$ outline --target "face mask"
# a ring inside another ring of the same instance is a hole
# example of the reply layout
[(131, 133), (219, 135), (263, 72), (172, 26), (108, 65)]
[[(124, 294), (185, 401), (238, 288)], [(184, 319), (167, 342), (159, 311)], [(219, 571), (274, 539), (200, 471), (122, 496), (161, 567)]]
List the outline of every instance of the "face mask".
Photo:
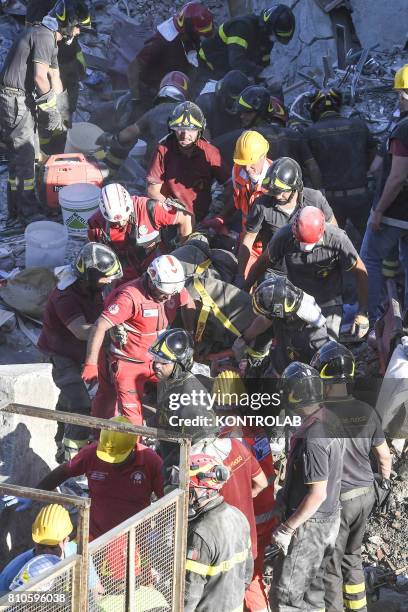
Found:
[(316, 243), (309, 243), (299, 242), (299, 246), (301, 251), (304, 252), (311, 252), (316, 245)]

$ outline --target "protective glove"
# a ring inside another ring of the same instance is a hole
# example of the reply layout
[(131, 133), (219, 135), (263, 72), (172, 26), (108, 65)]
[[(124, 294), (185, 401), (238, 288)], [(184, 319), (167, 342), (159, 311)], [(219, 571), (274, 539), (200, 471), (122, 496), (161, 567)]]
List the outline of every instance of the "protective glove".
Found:
[(114, 327), (110, 329), (110, 335), (113, 341), (117, 343), (122, 347), (126, 345), (128, 337), (128, 334), (123, 324), (121, 324)]
[(364, 313), (358, 312), (355, 316), (350, 332), (352, 336), (356, 337), (357, 339), (361, 339), (365, 337), (369, 330), (369, 321), (367, 315)]
[(112, 144), (115, 138), (116, 140), (118, 136), (109, 132), (104, 132), (96, 139), (96, 144), (104, 148), (108, 148), (113, 145)]
[(19, 512), (29, 509), (33, 504), (33, 500), (26, 498), (19, 497), (10, 495), (5, 495), (0, 498), (0, 511), (7, 507), (16, 506), (15, 509), (18, 513)]
[(35, 102), (38, 113), (38, 125), (51, 132), (57, 129), (63, 129), (63, 122), (57, 106), (57, 97), (54, 91), (51, 89), (50, 91), (40, 97), (36, 98)]
[(57, 95), (57, 108), (60, 114), (61, 119), (64, 127), (68, 129), (72, 128), (72, 114), (70, 108), (68, 92), (69, 91), (65, 90)]
[(239, 362), (241, 360), (245, 357), (245, 350), (247, 347), (247, 345), (245, 341), (242, 337), (238, 337), (234, 342), (232, 346), (232, 350), (234, 354), (235, 359)]
[(81, 373), (81, 377), (84, 382), (90, 384), (97, 382), (98, 378), (98, 368), (97, 364), (93, 364), (85, 363), (85, 364)]
[(287, 555), (289, 546), (293, 536), (295, 532), (295, 530), (289, 527), (284, 523), (282, 523), (273, 531), (272, 536), (271, 543), (276, 545), (280, 547), (282, 551), (285, 556)]
[(374, 485), (375, 489), (376, 501), (376, 506), (378, 510), (382, 513), (386, 514), (391, 512), (395, 510), (396, 506), (395, 500), (392, 491), (392, 483), (390, 479), (382, 478), (379, 474), (375, 474)]

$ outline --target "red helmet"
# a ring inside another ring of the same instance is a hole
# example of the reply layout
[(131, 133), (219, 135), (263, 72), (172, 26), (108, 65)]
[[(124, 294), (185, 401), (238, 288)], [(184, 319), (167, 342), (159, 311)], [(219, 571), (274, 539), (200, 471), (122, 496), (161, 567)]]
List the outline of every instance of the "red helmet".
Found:
[(164, 76), (160, 83), (158, 97), (169, 97), (181, 102), (188, 100), (189, 98), (190, 80), (187, 75), (180, 71), (171, 71)]
[(297, 213), (293, 222), (292, 227), (293, 236), (303, 248), (302, 250), (311, 251), (315, 244), (319, 242), (323, 235), (325, 227), (325, 218), (323, 212), (318, 208), (311, 206), (306, 206)]
[(190, 469), (189, 473), (190, 479), (190, 488), (199, 489), (203, 489), (215, 491), (219, 491), (228, 478), (229, 476), (229, 470), (224, 465), (220, 465), (216, 458), (206, 454), (201, 453), (201, 454), (192, 455), (190, 458)]
[(271, 121), (274, 120), (279, 120), (285, 127), (289, 118), (288, 113), (285, 107), (280, 99), (274, 96), (270, 97), (269, 105), (267, 111), (267, 119)]
[(180, 33), (184, 33), (190, 36), (194, 35), (201, 37), (210, 37), (213, 32), (213, 16), (210, 10), (202, 4), (198, 2), (189, 2), (183, 6), (180, 10), (174, 17), (174, 23), (176, 28)]

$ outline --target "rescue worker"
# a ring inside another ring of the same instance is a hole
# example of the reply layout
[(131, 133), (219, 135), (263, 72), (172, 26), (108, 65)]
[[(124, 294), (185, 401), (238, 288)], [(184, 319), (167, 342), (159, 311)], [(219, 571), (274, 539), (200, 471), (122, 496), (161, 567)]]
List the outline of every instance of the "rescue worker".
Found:
[(303, 135), (307, 141), (321, 174), (321, 185), (325, 194), (333, 209), (339, 226), (344, 229), (348, 218), (362, 238), (364, 234), (369, 213), (370, 201), (370, 195), (367, 182), (367, 174), (376, 153), (377, 143), (370, 133), (366, 123), (362, 119), (355, 117), (346, 118), (341, 116), (342, 96), (341, 92), (335, 89), (323, 89), (313, 93), (310, 99), (310, 114), (314, 123), (306, 129)]
[(207, 129), (212, 140), (223, 134), (239, 128), (240, 126), (240, 120), (236, 113), (236, 101), (243, 90), (250, 85), (249, 77), (239, 70), (230, 70), (223, 78), (217, 82), (214, 92), (208, 92), (199, 95), (195, 101), (205, 116)]
[[(81, 378), (81, 371), (86, 355), (86, 343), (93, 325), (100, 315), (103, 308), (102, 290), (105, 286), (122, 277), (122, 269), (119, 259), (108, 246), (92, 243), (88, 243), (80, 250), (72, 267), (67, 265), (60, 272), (60, 280), (48, 299), (43, 318), (43, 327), (37, 344), (39, 349), (48, 355), (53, 367), (52, 373), (55, 384), (61, 390), (56, 409), (90, 415), (91, 403), (87, 389)], [(89, 432), (87, 427), (60, 423), (55, 438), (58, 448), (56, 458), (59, 462), (70, 459), (88, 442)]]
[(190, 76), (198, 65), (197, 53), (202, 37), (210, 37), (213, 33), (213, 16), (210, 10), (204, 5), (198, 2), (188, 2), (176, 14), (158, 25), (156, 33), (146, 42), (133, 61), (129, 64), (128, 71), (129, 86), (135, 99), (140, 100), (150, 106), (151, 98), (155, 96), (161, 81), (166, 74), (175, 70), (179, 70)]
[[(240, 95), (236, 104), (236, 111), (240, 117), (242, 129), (254, 129), (263, 135), (269, 144), (269, 156), (273, 160), (283, 157), (289, 157), (297, 161), (312, 187), (321, 188), (321, 177), (317, 164), (305, 139), (295, 131), (286, 126), (287, 118), (287, 111), (281, 98), (275, 95), (271, 95), (267, 88), (259, 86), (249, 86)], [(215, 140), (214, 144), (219, 148), (224, 159), (230, 159), (233, 154), (235, 144), (241, 133), (239, 130), (225, 135)]]
[(362, 566), (361, 549), (367, 520), (375, 503), (374, 477), (370, 460), (370, 452), (375, 455), (382, 486), (386, 490), (391, 488), (390, 476), (392, 461), (389, 449), (378, 418), (372, 407), (365, 403), (356, 399), (349, 393), (348, 386), (354, 382), (355, 362), (352, 352), (344, 346), (334, 341), (329, 341), (320, 348), (311, 361), (311, 365), (319, 372), (324, 384), (325, 400), (325, 407), (336, 415), (342, 424), (345, 448), (340, 492), (341, 512), (340, 528), (333, 555), (328, 564), (324, 576), (326, 595), (325, 599), (327, 612), (343, 612), (344, 608), (350, 610), (367, 611), (364, 570)]
[[(219, 249), (211, 249), (203, 236), (192, 235), (186, 243), (174, 250), (172, 254), (178, 259), (183, 267), (186, 278), (186, 287), (191, 298), (196, 303), (196, 308), (193, 326), (193, 335), (195, 342), (195, 349), (198, 354), (204, 354), (229, 349), (234, 339), (240, 337), (254, 317), (250, 295), (231, 284), (236, 270), (236, 260), (232, 253)], [(252, 347), (248, 347), (247, 358), (256, 362), (267, 354), (270, 340), (270, 333), (258, 337)]]
[(180, 240), (184, 240), (191, 232), (191, 217), (180, 202), (168, 198), (163, 202), (155, 201), (146, 197), (138, 196), (131, 196), (127, 190), (119, 183), (111, 183), (102, 188), (99, 204), (99, 208), (88, 221), (88, 240), (106, 244), (112, 248), (118, 256), (124, 268), (124, 282), (140, 276), (155, 257), (166, 252), (166, 248), (161, 239), (161, 230), (169, 226), (176, 226)]
[(408, 63), (397, 71), (394, 81), (394, 89), (398, 92), (400, 112), (400, 117), (388, 140), (387, 150), (383, 163), (373, 206), (361, 248), (361, 256), (367, 268), (369, 275), (369, 312), (370, 326), (373, 325), (379, 314), (379, 308), (384, 280), (382, 274), (382, 261), (393, 258), (388, 256), (398, 248), (399, 243), (401, 264), (405, 275), (405, 298), (404, 308), (408, 308), (408, 216), (406, 204), (408, 192), (407, 186), (408, 172)]
[(265, 67), (270, 64), (270, 54), (275, 42), (287, 45), (292, 40), (295, 29), (295, 16), (290, 8), (281, 3), (270, 8), (263, 9), (259, 15), (251, 14), (238, 16), (227, 21), (220, 25), (213, 38), (202, 41), (199, 55), (202, 65), (213, 78), (220, 79), (230, 70), (239, 69), (253, 79), (257, 78)]
[(262, 182), (262, 188), (264, 195), (260, 195), (253, 204), (247, 216), (246, 227), (241, 240), (238, 255), (238, 275), (236, 279), (237, 285), (241, 287), (250, 269), (258, 258), (253, 256), (254, 248), (259, 255), (265, 250), (268, 243), (279, 229), (291, 222), (299, 211), (306, 206), (313, 206), (322, 210), (327, 223), (336, 224), (332, 209), (320, 191), (304, 187), (302, 174), (299, 164), (291, 158), (284, 157), (274, 160), (273, 164), (268, 167)]
[(159, 89), (154, 101), (154, 105), (138, 118), (136, 122), (124, 128), (116, 134), (105, 132), (95, 141), (104, 148), (106, 153), (104, 160), (110, 171), (111, 175), (115, 173), (127, 157), (131, 149), (137, 142), (140, 136), (146, 141), (147, 145), (145, 160), (150, 161), (153, 150), (157, 144), (168, 132), (168, 118), (178, 103), (186, 101), (190, 98), (190, 79), (182, 71), (172, 71), (164, 76), (160, 83)]
[(43, 22), (27, 29), (16, 39), (5, 60), (0, 75), (0, 126), (3, 142), (8, 146), (9, 166), (9, 174), (7, 188), (8, 218), (11, 223), (28, 223), (39, 218), (40, 204), (35, 195), (35, 161), (38, 151), (37, 124), (47, 131), (64, 130), (63, 120), (56, 106), (56, 95), (63, 91), (59, 72), (57, 56), (58, 51), (57, 42), (80, 34), (79, 24), (82, 18), (82, 11), (78, 12), (70, 4), (68, 9), (60, 13), (56, 10), (44, 18)]
[[(61, 80), (64, 91), (57, 95), (57, 106), (63, 115), (67, 128), (71, 127), (72, 116), (76, 109), (79, 95), (79, 83), (86, 77), (86, 64), (78, 36), (71, 39), (65, 38), (58, 43), (58, 62)], [(40, 139), (41, 148), (48, 154), (60, 153), (65, 148), (66, 133), (59, 130), (52, 132), (41, 130)], [(27, 6), (26, 25), (30, 26), (41, 21), (53, 8), (56, 3), (55, 0), (31, 0)], [(81, 32), (91, 30), (91, 20), (87, 4), (82, 0), (63, 0), (57, 12), (62, 16), (65, 4), (68, 13), (74, 9), (82, 12), (80, 23)]]
[(0, 573), (0, 595), (10, 590), (10, 586), (13, 580), (28, 561), (43, 555), (53, 555), (60, 559), (63, 559), (78, 552), (76, 542), (70, 541), (69, 537), (73, 530), (73, 526), (68, 511), (62, 506), (58, 504), (51, 504), (42, 508), (36, 517), (32, 525), (32, 539), (34, 543), (34, 547), (21, 553), (9, 562)]
[(185, 612), (193, 612), (197, 610), (216, 610), (220, 612), (229, 612), (242, 609), (245, 590), (251, 579), (253, 568), (248, 522), (242, 512), (225, 502), (219, 491), (229, 476), (229, 471), (223, 464), (219, 465), (213, 457), (203, 453), (192, 455), (190, 461), (190, 483), (189, 520), (187, 540), (186, 583), (184, 607)]
[(291, 438), (284, 485), (278, 497), (281, 522), (273, 532), (272, 541), (281, 551), (274, 559), (273, 578), (270, 595), (271, 608), (273, 612), (307, 609), (316, 611), (325, 609), (323, 579), (324, 568), (333, 553), (340, 522), (340, 506), (339, 502), (342, 467), (343, 440), (332, 433), (329, 416), (323, 404), (323, 384), (316, 369), (299, 362), (293, 362), (284, 371), (282, 377), (282, 388), (287, 414), (301, 416), (303, 421)]
[[(267, 484), (253, 499), (253, 507), (255, 520), (257, 541), (257, 554), (254, 560), (254, 571), (251, 583), (246, 590), (245, 599), (245, 608), (259, 612), (268, 610), (268, 599), (263, 581), (265, 548), (269, 545), (273, 528), (277, 522), (273, 511), (275, 500), (274, 492), (275, 472), (274, 464), (268, 437), (264, 428), (260, 426), (252, 426), (246, 425), (241, 427), (233, 427), (231, 431), (222, 431), (222, 436), (234, 436), (240, 438), (244, 446), (248, 449), (259, 464), (266, 478)], [(222, 415), (231, 403), (232, 412), (238, 410), (238, 414), (246, 415), (251, 410), (247, 408), (240, 408), (240, 393), (247, 393), (248, 389), (243, 383), (239, 374), (230, 370), (226, 370), (219, 373), (215, 379), (213, 391), (219, 393), (222, 400)], [(229, 399), (233, 393), (237, 394), (237, 400)]]
[[(136, 425), (142, 424), (142, 412), (141, 399), (147, 381), (157, 382), (152, 365), (152, 356), (148, 354), (149, 347), (156, 339), (159, 333), (172, 324), (180, 307), (185, 331), (192, 331), (195, 306), (184, 287), (185, 277), (183, 269), (179, 261), (171, 255), (158, 256), (148, 267), (146, 271), (139, 279), (130, 282), (117, 289), (108, 296), (101, 315), (97, 320), (89, 336), (86, 360), (82, 373), (82, 380), (91, 383), (99, 378), (99, 387), (92, 406), (92, 415), (107, 419), (114, 414), (117, 400), (120, 414), (127, 416)], [(109, 349), (109, 360), (111, 380), (107, 379), (98, 364), (98, 358), (106, 332), (112, 328), (122, 324), (127, 332), (126, 337), (112, 339)]]
[[(230, 476), (227, 482), (223, 485), (221, 493), (225, 501), (242, 512), (248, 521), (250, 529), (252, 559), (257, 560), (257, 535), (253, 500), (267, 487), (268, 482), (262, 468), (249, 448), (235, 437), (216, 438), (212, 437), (200, 441), (194, 444), (191, 451), (192, 454), (201, 453), (211, 456), (214, 462), (223, 464), (230, 470)], [(266, 609), (265, 597), (259, 579), (251, 573), (245, 595), (245, 607), (252, 612)], [(219, 379), (218, 376), (214, 382), (213, 392), (217, 393), (223, 387), (218, 385)]]
[(352, 325), (351, 332), (357, 339), (363, 338), (368, 332), (367, 302), (368, 286), (367, 271), (350, 240), (343, 230), (325, 222), (324, 214), (320, 209), (309, 205), (300, 209), (291, 223), (284, 226), (271, 239), (266, 249), (250, 271), (246, 283), (249, 288), (268, 267), (274, 269), (284, 263), (287, 270), (287, 275), (293, 284), (314, 297), (326, 319), (327, 331), (332, 339), (338, 339), (342, 316), (343, 293), (343, 272), (352, 271), (355, 277), (358, 300), (358, 309)]
[[(163, 495), (162, 461), (155, 451), (141, 444), (136, 434), (110, 430), (101, 430), (99, 441), (86, 446), (71, 461), (64, 463), (53, 470), (40, 481), (36, 487), (45, 490), (53, 490), (71, 477), (84, 475), (88, 478), (89, 494), (91, 501), (89, 539), (93, 540), (150, 505), (153, 492), (160, 499)], [(118, 423), (131, 424), (127, 418), (120, 416), (110, 420)]]
[(258, 315), (244, 332), (242, 336), (234, 342), (233, 349), (238, 360), (242, 358), (242, 353), (246, 346), (250, 346), (258, 335), (269, 330), (274, 339), (267, 357), (263, 364), (263, 377), (267, 379), (272, 377), (276, 378), (276, 373), (281, 374), (291, 361), (303, 360), (309, 362), (316, 350), (325, 344), (329, 339), (325, 318), (313, 297), (296, 287), (283, 275), (272, 275), (260, 284), (253, 293), (252, 304), (254, 312)]
[(167, 197), (177, 198), (184, 204), (189, 212), (194, 215), (196, 221), (200, 221), (207, 215), (211, 201), (211, 188), (214, 180), (223, 185), (230, 182), (230, 175), (218, 149), (206, 141), (202, 136), (206, 126), (205, 118), (200, 108), (191, 102), (185, 102), (176, 106), (169, 118), (168, 124), (169, 132), (168, 136), (157, 145), (147, 172), (147, 195), (154, 200), (163, 200)]
[[(192, 373), (194, 348), (192, 338), (184, 329), (176, 328), (163, 332), (149, 349), (149, 353), (153, 358), (153, 369), (158, 379), (157, 394), (157, 405), (156, 426), (189, 435), (193, 443), (216, 432), (215, 423), (215, 416), (208, 400), (208, 391), (201, 381)], [(178, 466), (179, 460), (179, 445), (161, 440), (160, 445), (160, 451), (164, 461), (165, 475), (165, 481), (170, 480), (172, 466)], [(196, 424), (191, 425), (191, 419), (199, 419)], [(181, 401), (181, 396), (185, 398), (189, 397), (190, 401)]]

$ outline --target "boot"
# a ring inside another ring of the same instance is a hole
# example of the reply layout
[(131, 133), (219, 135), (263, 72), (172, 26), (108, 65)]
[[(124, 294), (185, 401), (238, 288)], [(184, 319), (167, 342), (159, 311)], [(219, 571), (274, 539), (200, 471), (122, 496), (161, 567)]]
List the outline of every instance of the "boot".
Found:
[(19, 208), (20, 217), (25, 225), (35, 221), (45, 220), (45, 216), (42, 212), (41, 208), (41, 204), (37, 198), (34, 189), (28, 190), (23, 190), (20, 195)]

